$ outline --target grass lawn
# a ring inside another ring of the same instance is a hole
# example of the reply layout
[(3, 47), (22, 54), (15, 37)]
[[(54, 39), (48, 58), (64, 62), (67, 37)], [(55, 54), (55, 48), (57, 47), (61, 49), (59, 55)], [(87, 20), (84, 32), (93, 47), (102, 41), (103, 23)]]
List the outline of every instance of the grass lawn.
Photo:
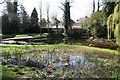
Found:
[(4, 52), (5, 49), (5, 51), (8, 50), (8, 51), (11, 50), (15, 51), (15, 50), (19, 51), (17, 50), (25, 51), (23, 50), (37, 49), (38, 48), (39, 49), (43, 49), (47, 51), (48, 50), (52, 50), (56, 49), (67, 52), (74, 52), (74, 51), (82, 53), (101, 53), (99, 54), (105, 53), (115, 55), (120, 55), (120, 52), (116, 51), (118, 50), (113, 50), (100, 48), (90, 47), (84, 46), (70, 45), (26, 45), (28, 46), (24, 45), (5, 45), (1, 46)]

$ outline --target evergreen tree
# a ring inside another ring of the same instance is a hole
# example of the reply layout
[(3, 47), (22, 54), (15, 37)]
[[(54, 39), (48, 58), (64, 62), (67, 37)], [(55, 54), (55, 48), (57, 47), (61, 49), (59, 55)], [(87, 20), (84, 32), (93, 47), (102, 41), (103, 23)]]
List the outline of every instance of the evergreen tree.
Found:
[(21, 18), (21, 23), (26, 24), (28, 21), (28, 16), (26, 11), (23, 5), (22, 4), (20, 8), (21, 8), (20, 16)]
[(63, 17), (63, 23), (65, 28), (64, 29), (64, 33), (66, 34), (70, 33), (67, 31), (70, 29), (72, 29), (71, 26), (70, 11), (70, 1), (69, 0), (65, 0), (65, 1), (66, 2), (62, 3), (64, 7), (63, 9), (62, 9), (64, 13), (63, 15), (64, 19)]
[(41, 31), (39, 31), (38, 20), (38, 14), (36, 8), (34, 8), (33, 12), (32, 10), (31, 19), (31, 23), (30, 32), (34, 33), (38, 32), (37, 33)]
[(23, 5), (21, 5), (20, 10), (21, 8), (20, 15), (21, 24), (20, 28), (23, 28), (25, 30), (29, 28), (29, 17)]
[(19, 29), (19, 24), (20, 20), (19, 22), (18, 12), (17, 14), (18, 8), (17, 9), (18, 5), (18, 2), (17, 1), (15, 2), (7, 2), (7, 8), (9, 21), (9, 26), (11, 30), (9, 31), (12, 33), (18, 33)]
[(114, 12), (115, 2), (105, 2), (104, 5), (103, 10), (102, 10), (105, 15), (105, 17), (110, 17), (108, 16)]
[(9, 21), (7, 13), (6, 15), (5, 13), (2, 17), (2, 32), (3, 34), (7, 34), (10, 33)]

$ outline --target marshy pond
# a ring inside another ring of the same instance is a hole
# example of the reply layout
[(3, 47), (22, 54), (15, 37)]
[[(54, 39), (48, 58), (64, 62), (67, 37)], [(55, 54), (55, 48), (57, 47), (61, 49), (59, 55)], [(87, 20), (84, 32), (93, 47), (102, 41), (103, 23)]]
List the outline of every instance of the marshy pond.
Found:
[(6, 77), (7, 72), (11, 72), (11, 76), (14, 72), (14, 77), (17, 78), (50, 78), (48, 77), (57, 78), (120, 78), (120, 61), (119, 56), (115, 55), (108, 54), (99, 52), (97, 54), (97, 51), (93, 53), (82, 52), (76, 47), (70, 47), (46, 48), (39, 48), (35, 47), (35, 48), (25, 50), (21, 49), (21, 50), (14, 49), (6, 50), (3, 48), (3, 57), (2, 61), (3, 67), (3, 77)]
[(115, 42), (109, 42), (108, 40), (102, 39), (96, 39), (92, 41), (93, 40), (85, 39), (76, 39), (72, 38), (65, 40), (67, 39), (61, 38), (34, 38), (36, 39), (32, 38), (34, 39), (22, 39), (8, 40), (4, 40), (3, 39), (2, 44), (9, 44), (24, 45), (42, 45), (57, 44), (61, 44), (65, 45), (63, 44), (74, 45), (89, 46), (91, 45), (95, 47), (109, 49), (115, 50), (119, 49), (119, 48)]

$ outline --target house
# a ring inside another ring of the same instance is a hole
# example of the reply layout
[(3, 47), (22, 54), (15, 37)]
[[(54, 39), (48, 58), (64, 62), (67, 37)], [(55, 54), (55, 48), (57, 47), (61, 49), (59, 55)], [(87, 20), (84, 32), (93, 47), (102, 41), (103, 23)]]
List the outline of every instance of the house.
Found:
[(82, 24), (87, 21), (85, 20), (89, 17), (86, 16), (84, 17), (82, 17), (78, 19), (75, 23), (76, 24), (73, 24), (72, 28), (75, 29), (82, 29)]
[[(59, 23), (58, 26), (58, 28), (63, 28), (65, 27), (61, 24), (63, 23)], [(52, 24), (51, 24), (50, 28), (56, 28), (56, 25)]]
[[(79, 30), (83, 28), (81, 27), (84, 22), (85, 22), (88, 17), (86, 15), (85, 17), (79, 18), (76, 22), (72, 20), (71, 21), (72, 29), (75, 30)], [(64, 32), (64, 27), (61, 22), (58, 24), (58, 31), (60, 31)], [(56, 29), (56, 25), (55, 24), (51, 24), (49, 28), (51, 28)]]

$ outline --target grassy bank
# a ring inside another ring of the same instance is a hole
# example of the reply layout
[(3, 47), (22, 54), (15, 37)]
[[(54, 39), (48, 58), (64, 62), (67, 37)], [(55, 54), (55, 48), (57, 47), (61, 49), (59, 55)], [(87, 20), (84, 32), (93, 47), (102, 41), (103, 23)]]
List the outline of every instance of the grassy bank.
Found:
[(21, 50), (19, 51), (24, 51), (34, 49), (46, 50), (46, 51), (50, 50), (48, 51), (59, 50), (65, 52), (73, 52), (88, 53), (101, 53), (99, 54), (106, 53), (116, 55), (120, 55), (120, 51), (119, 53), (117, 50), (104, 49), (102, 48), (90, 47), (84, 46), (70, 45), (26, 45), (28, 46), (24, 45), (4, 45), (2, 46), (1, 46), (3, 50), (4, 52), (4, 50), (9, 52), (9, 50), (14, 52), (14, 51), (18, 50), (17, 51)]

